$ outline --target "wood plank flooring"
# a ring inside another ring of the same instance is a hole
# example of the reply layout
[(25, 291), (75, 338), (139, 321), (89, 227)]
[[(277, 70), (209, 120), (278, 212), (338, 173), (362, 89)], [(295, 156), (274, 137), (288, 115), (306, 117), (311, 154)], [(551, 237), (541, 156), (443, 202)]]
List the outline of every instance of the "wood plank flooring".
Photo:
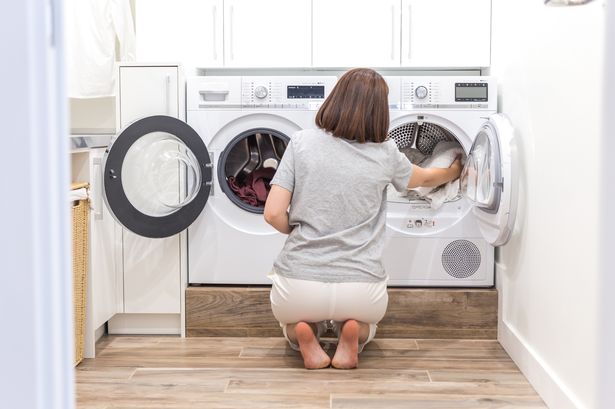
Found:
[[(387, 338), (414, 338), (495, 339), (497, 334), (497, 291), (493, 289), (470, 288), (466, 289), (434, 288), (388, 288), (389, 300), (387, 312), (378, 327), (378, 335)], [(271, 311), (269, 296), (270, 287), (231, 287), (201, 286), (186, 289), (186, 319), (187, 335), (192, 337), (201, 336), (278, 337), (282, 332)]]
[[(425, 339), (375, 339), (361, 355), (359, 369), (348, 371), (332, 369), (309, 371), (302, 368), (302, 362), (298, 353), (290, 349), (283, 338), (198, 338), (110, 336), (102, 338), (97, 349), (97, 358), (84, 360), (76, 369), (77, 408), (86, 409), (105, 409), (166, 408), (170, 409), (303, 408), (374, 408), (383, 409), (410, 408), (431, 409), (482, 408), (545, 408), (544, 404), (499, 344), (495, 340)], [(335, 346), (330, 340), (323, 340), (325, 349), (332, 355)]]

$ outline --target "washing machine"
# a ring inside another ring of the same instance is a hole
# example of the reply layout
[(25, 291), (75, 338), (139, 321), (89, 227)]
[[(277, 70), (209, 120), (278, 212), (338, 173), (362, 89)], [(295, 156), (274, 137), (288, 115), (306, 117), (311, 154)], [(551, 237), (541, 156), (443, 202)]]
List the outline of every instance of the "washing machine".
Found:
[(266, 223), (263, 217), (264, 204), (270, 187), (269, 183), (293, 134), (297, 131), (314, 126), (315, 114), (336, 83), (335, 76), (317, 77), (313, 76), (287, 77), (244, 76), (210, 77), (189, 77), (186, 82), (186, 121), (164, 115), (155, 115), (136, 120), (120, 131), (107, 151), (104, 164), (104, 196), (108, 207), (117, 221), (127, 229), (141, 236), (154, 239), (168, 237), (188, 230), (188, 282), (196, 284), (269, 284), (267, 275), (286, 238)]
[(187, 78), (187, 122), (202, 138), (209, 151), (212, 167), (212, 188), (204, 210), (188, 230), (188, 279), (191, 284), (270, 284), (266, 276), (287, 237), (279, 233), (264, 221), (263, 214), (266, 192), (263, 181), (272, 177), (291, 137), (296, 131), (313, 127), (316, 112), (335, 84), (337, 77), (301, 76), (243, 76), (201, 77)]
[(517, 189), (515, 166), (514, 130), (507, 118), (497, 113), (497, 84), (495, 78), (486, 76), (473, 77), (427, 76), (399, 76), (385, 78), (389, 86), (390, 124), (389, 136), (403, 152), (429, 157), (438, 141), (458, 141), (466, 154), (465, 165), (461, 176), (459, 194), (436, 209), (432, 208), (429, 201), (412, 193), (399, 193), (390, 187), (387, 192), (387, 239), (383, 262), (392, 286), (451, 287), (491, 287), (494, 283), (494, 248), (506, 243), (514, 226)]

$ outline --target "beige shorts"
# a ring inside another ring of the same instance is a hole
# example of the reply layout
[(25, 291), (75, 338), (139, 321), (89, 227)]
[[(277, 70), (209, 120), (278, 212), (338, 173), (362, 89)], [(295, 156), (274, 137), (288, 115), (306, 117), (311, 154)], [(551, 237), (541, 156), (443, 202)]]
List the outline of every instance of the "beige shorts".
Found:
[[(374, 338), (378, 322), (382, 319), (387, 309), (388, 299), (386, 280), (379, 282), (366, 282), (332, 283), (294, 279), (271, 273), (267, 276), (273, 281), (270, 297), (273, 314), (280, 323), (286, 337), (286, 325), (302, 321), (316, 324), (318, 339), (329, 325), (338, 336), (342, 325), (346, 320), (353, 319), (370, 325), (370, 332), (367, 341), (360, 345), (359, 351)], [(289, 340), (290, 346), (298, 351), (298, 346)]]

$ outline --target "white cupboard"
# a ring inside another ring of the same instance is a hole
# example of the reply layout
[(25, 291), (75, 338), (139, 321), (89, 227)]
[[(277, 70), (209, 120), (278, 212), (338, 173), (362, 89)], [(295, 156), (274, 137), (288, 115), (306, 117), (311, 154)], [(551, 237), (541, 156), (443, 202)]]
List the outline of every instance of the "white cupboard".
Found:
[(226, 67), (311, 67), (311, 11), (312, 4), (311, 0), (224, 0), (224, 51)]
[[(179, 235), (161, 239), (143, 238), (123, 228), (122, 243), (124, 313), (133, 314), (138, 313), (179, 314), (181, 310), (181, 240)], [(154, 115), (167, 115), (182, 119), (185, 115), (183, 85), (178, 66), (129, 66), (120, 66), (119, 73), (119, 88), (117, 110), (118, 129), (123, 128), (135, 120)]]
[(490, 65), (491, 11), (491, 0), (402, 0), (401, 49), (401, 66), (406, 67), (486, 67)]
[(90, 149), (88, 157), (90, 192), (90, 257), (88, 283), (88, 317), (90, 330), (95, 331), (117, 313), (123, 311), (123, 286), (121, 264), (121, 226), (115, 221), (104, 202), (103, 193), (103, 160), (106, 148)]
[(401, 0), (313, 0), (313, 65), (319, 67), (350, 67), (359, 66), (382, 67), (400, 67), (400, 18)]
[(219, 67), (223, 65), (223, 0), (136, 0), (135, 8), (136, 56), (138, 62), (176, 62), (182, 64), (188, 72), (193, 72), (194, 67)]

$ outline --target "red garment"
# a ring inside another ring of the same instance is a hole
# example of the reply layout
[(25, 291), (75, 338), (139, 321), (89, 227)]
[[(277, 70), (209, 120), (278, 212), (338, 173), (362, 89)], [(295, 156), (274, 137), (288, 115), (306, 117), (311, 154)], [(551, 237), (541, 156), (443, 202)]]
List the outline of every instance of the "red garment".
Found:
[(253, 206), (257, 206), (258, 202), (256, 193), (253, 188), (249, 185), (241, 185), (243, 186), (238, 185), (236, 178), (230, 176), (228, 180), (229, 185), (231, 188), (243, 202)]
[(258, 168), (251, 174), (252, 178), (252, 187), (256, 194), (257, 199), (260, 201), (265, 202), (267, 197), (270, 190), (270, 183), (276, 171), (275, 169), (267, 168)]

